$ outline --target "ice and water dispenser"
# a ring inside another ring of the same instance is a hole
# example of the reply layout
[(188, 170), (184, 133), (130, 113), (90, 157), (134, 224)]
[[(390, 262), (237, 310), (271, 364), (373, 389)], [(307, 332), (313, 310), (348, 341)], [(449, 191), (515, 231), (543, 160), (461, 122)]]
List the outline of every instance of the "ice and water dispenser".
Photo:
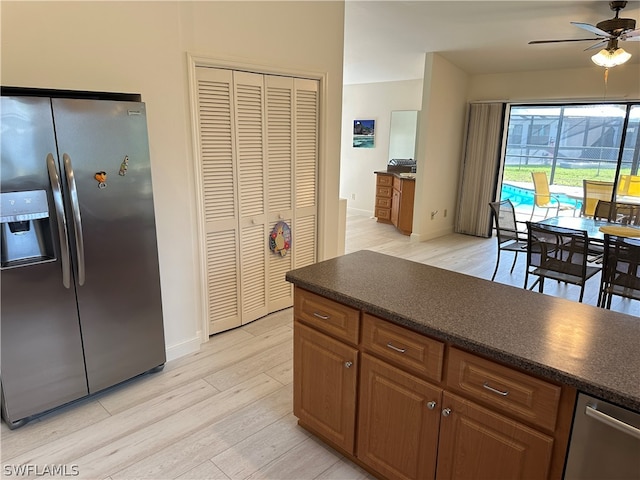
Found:
[(46, 190), (32, 190), (30, 191), (8, 192), (0, 192), (0, 219), (1, 261), (0, 265), (2, 269), (23, 266), (55, 260), (55, 253), (50, 222)]

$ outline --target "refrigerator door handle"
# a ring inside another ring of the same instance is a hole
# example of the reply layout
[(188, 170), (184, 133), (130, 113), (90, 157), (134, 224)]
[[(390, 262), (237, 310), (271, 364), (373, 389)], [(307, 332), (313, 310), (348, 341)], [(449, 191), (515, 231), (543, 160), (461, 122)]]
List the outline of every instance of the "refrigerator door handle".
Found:
[(70, 196), (76, 244), (78, 265), (78, 277), (77, 282), (79, 286), (84, 285), (85, 279), (85, 269), (84, 246), (83, 240), (82, 225), (79, 206), (77, 191), (74, 174), (70, 157), (67, 153), (63, 153), (63, 161), (66, 178)]
[(60, 178), (55, 165), (55, 160), (51, 152), (46, 157), (47, 168), (52, 191), (58, 227), (58, 231), (60, 243), (63, 286), (68, 289), (70, 288), (70, 262), (67, 229), (66, 221), (63, 213), (64, 208), (61, 190)]

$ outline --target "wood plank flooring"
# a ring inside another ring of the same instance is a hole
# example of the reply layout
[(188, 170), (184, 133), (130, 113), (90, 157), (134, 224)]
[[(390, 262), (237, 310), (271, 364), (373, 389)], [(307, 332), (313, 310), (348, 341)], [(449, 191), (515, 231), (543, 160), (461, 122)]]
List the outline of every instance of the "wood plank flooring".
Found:
[[(276, 480), (335, 479), (368, 479), (372, 477), (298, 427), (292, 413), (292, 309), (286, 309), (237, 329), (212, 336), (199, 352), (167, 363), (163, 371), (143, 376), (100, 394), (55, 411), (11, 432), (3, 421), (1, 435), (2, 476), (17, 476), (17, 468), (31, 468), (20, 478), (38, 478), (44, 468), (63, 467), (76, 478), (121, 480), (138, 479), (272, 479)], [(346, 252), (368, 249), (488, 279), (494, 269), (496, 241), (455, 234), (423, 243), (412, 242), (389, 225), (381, 224), (368, 217), (349, 216), (347, 220)], [(522, 254), (512, 276), (509, 272), (512, 257), (505, 255), (497, 279), (501, 283), (522, 287), (525, 258)], [(577, 300), (577, 287), (558, 286), (549, 281), (549, 293)], [(620, 300), (613, 305), (615, 309), (639, 315), (639, 302)], [(585, 303), (596, 304), (598, 280), (592, 279), (585, 295)]]

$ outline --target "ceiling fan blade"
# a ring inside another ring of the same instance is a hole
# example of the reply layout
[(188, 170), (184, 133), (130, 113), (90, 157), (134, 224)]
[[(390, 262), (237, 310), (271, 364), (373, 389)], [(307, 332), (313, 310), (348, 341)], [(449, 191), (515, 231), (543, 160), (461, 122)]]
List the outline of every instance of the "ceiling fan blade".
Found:
[(624, 33), (620, 36), (620, 40), (627, 41), (640, 41), (640, 29), (635, 30)]
[(575, 39), (550, 40), (537, 40), (528, 42), (528, 44), (538, 44), (551, 43), (570, 42), (591, 41), (596, 41), (603, 40), (599, 37), (595, 38), (591, 38)]
[(585, 51), (593, 50), (595, 49), (599, 49), (607, 46), (609, 42), (608, 40), (603, 40), (585, 49)]
[(569, 22), (572, 24), (578, 27), (586, 30), (598, 35), (608, 37), (612, 36), (609, 33), (597, 27), (590, 24), (579, 22)]

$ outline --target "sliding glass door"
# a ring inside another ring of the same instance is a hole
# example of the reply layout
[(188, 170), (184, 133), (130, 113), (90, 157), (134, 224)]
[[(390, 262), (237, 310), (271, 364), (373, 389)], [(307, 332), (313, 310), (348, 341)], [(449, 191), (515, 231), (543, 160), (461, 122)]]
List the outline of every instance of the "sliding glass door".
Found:
[(608, 103), (604, 104), (531, 105), (511, 105), (507, 130), (502, 181), (501, 199), (511, 199), (520, 217), (531, 216), (534, 211), (534, 188), (532, 180), (532, 172), (545, 172), (553, 201), (574, 206), (581, 215), (592, 215), (585, 202), (585, 189), (587, 184), (596, 184), (607, 200), (640, 203), (639, 151), (640, 103)]

